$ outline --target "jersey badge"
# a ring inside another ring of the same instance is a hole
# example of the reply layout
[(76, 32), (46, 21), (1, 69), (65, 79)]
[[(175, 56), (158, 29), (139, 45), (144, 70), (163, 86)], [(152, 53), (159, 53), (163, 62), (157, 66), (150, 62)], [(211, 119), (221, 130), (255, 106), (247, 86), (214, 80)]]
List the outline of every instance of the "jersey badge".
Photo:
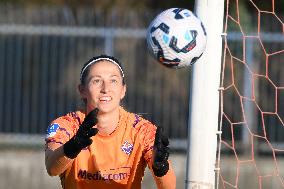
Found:
[(128, 155), (130, 155), (133, 149), (133, 144), (132, 144), (127, 141), (126, 140), (122, 146), (121, 145), (121, 150)]
[(58, 123), (54, 123), (50, 125), (47, 129), (47, 131), (46, 138), (53, 137), (56, 133), (59, 128), (60, 127)]

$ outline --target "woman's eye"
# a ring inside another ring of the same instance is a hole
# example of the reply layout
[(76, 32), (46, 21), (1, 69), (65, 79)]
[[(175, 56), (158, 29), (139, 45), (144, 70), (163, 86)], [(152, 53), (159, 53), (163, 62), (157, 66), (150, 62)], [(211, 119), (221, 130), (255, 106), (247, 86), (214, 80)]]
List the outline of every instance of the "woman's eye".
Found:
[(93, 81), (92, 79), (92, 84), (100, 84), (101, 82), (101, 80), (99, 79), (94, 79)]
[(111, 83), (117, 83), (118, 81), (114, 79), (113, 80), (112, 78)]

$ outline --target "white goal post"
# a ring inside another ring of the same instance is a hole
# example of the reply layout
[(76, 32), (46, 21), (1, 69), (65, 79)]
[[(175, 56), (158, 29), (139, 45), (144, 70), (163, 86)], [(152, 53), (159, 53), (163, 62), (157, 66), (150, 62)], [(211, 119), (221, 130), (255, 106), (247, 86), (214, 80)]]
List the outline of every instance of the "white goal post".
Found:
[(207, 46), (205, 51), (201, 58), (192, 66), (192, 75), (190, 89), (188, 133), (187, 165), (185, 185), (187, 189), (191, 189), (195, 188), (202, 189), (212, 189), (216, 187), (216, 160), (218, 127), (219, 105), (219, 93), (221, 69), (223, 20), (224, 12), (224, 0), (195, 0), (195, 14), (202, 20), (207, 32)]

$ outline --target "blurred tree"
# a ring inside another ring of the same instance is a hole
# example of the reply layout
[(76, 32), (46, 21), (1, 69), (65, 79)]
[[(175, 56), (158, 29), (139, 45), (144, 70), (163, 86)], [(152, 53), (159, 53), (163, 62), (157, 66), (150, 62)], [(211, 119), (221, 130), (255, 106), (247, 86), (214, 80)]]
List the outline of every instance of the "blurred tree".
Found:
[(163, 9), (173, 7), (182, 7), (186, 8), (191, 9), (193, 8), (194, 2), (193, 0), (182, 1), (162, 0), (154, 0), (156, 1), (148, 0), (142, 0), (138, 1), (134, 0), (103, 0), (105, 1), (99, 0), (79, 0), (81, 1), (75, 0), (1, 0), (0, 2), (18, 3), (23, 4), (29, 5), (34, 4), (38, 4), (42, 5), (45, 4), (62, 5), (66, 5), (70, 6), (74, 8), (80, 6), (95, 6), (93, 7), (104, 9), (102, 10), (109, 9), (114, 7), (123, 8), (128, 8), (130, 7), (134, 9), (141, 9), (145, 8), (156, 9)]
[[(181, 1), (165, 0), (141, 0), (139, 1), (133, 0), (79, 0), (81, 1), (76, 0), (0, 0), (1, 3), (15, 3), (27, 5), (35, 5), (33, 4), (42, 5), (65, 5), (70, 6), (73, 10), (80, 6), (92, 6), (96, 8), (102, 9), (102, 11), (114, 8), (124, 9), (128, 8), (137, 9), (146, 9), (144, 8), (155, 10), (162, 10), (167, 8), (176, 7), (180, 7), (187, 8), (193, 11), (195, 0), (185, 0)], [(273, 3), (275, 7), (275, 13), (283, 15), (284, 11), (284, 0), (250, 0), (249, 2), (246, 0), (241, 0), (237, 1), (233, 0), (227, 0), (230, 4), (234, 4), (235, 2), (239, 3), (241, 7), (244, 7), (243, 11), (251, 10), (252, 8), (251, 3), (258, 7), (262, 10), (272, 10)]]

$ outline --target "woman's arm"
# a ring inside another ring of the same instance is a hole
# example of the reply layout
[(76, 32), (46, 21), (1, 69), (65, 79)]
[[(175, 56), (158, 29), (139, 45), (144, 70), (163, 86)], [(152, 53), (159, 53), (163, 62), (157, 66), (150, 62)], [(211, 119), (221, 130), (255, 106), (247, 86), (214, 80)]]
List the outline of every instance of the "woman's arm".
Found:
[[(88, 114), (85, 118), (82, 124), (80, 125), (78, 130), (75, 135), (67, 129), (73, 123), (66, 122), (66, 119), (58, 120), (61, 123), (52, 124), (50, 128), (50, 132), (49, 134), (56, 138), (50, 138), (46, 139), (47, 141), (47, 148), (45, 152), (45, 162), (47, 171), (49, 175), (53, 176), (58, 175), (64, 172), (77, 156), (83, 148), (89, 146), (92, 142), (91, 137), (97, 134), (98, 129), (93, 127), (97, 122), (97, 115), (99, 110), (96, 108)], [(60, 129), (59, 130), (60, 126), (66, 125)]]
[(166, 175), (162, 176), (163, 177), (158, 177), (154, 175), (153, 171), (152, 170), (152, 174), (154, 177), (154, 179), (157, 185), (157, 188), (160, 189), (175, 189), (176, 187), (176, 177), (170, 161), (168, 161), (169, 165), (169, 169)]
[(63, 149), (63, 145), (55, 145), (57, 146), (53, 146), (53, 148), (48, 147), (45, 152), (45, 164), (47, 172), (50, 176), (54, 176), (62, 174), (72, 163), (74, 159), (71, 159), (65, 156), (64, 153)]
[(145, 129), (143, 133), (144, 137), (143, 139), (145, 151), (144, 153), (144, 157), (147, 162), (148, 166), (151, 171), (158, 188), (159, 189), (175, 189), (176, 187), (176, 177), (171, 163), (168, 159), (169, 155), (169, 143), (168, 138), (164, 135), (163, 135), (161, 127), (157, 127), (149, 123), (148, 122), (147, 126), (141, 127)]

